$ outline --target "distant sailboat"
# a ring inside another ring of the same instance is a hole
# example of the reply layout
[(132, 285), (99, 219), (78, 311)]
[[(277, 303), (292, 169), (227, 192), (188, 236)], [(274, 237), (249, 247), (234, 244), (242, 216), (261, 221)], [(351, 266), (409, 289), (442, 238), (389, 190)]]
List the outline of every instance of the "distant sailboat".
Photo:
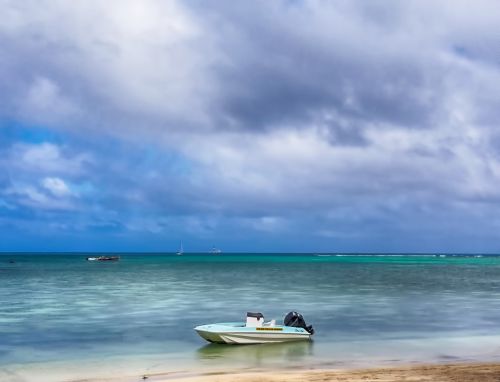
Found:
[(183, 248), (183, 244), (181, 241), (179, 251), (175, 254), (179, 255), (183, 255), (184, 253)]

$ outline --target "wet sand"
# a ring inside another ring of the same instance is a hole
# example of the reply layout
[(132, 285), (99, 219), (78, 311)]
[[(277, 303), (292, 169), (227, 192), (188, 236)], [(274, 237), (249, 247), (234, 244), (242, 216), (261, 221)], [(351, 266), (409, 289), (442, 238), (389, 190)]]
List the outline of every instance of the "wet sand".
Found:
[(147, 381), (154, 381), (169, 382), (173, 381), (192, 382), (297, 382), (318, 382), (322, 381), (345, 382), (368, 382), (372, 381), (381, 382), (459, 382), (500, 382), (500, 363), (422, 365), (416, 366), (337, 371), (329, 370), (258, 371), (246, 372), (233, 372), (209, 373), (197, 376), (154, 375), (148, 376)]

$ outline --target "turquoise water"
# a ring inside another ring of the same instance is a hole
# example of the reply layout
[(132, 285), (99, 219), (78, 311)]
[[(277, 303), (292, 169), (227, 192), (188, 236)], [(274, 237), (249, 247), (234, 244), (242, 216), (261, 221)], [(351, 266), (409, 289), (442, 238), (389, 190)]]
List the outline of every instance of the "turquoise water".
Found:
[[(87, 359), (140, 358), (145, 366), (161, 360), (163, 368), (170, 364), (217, 366), (225, 362), (248, 367), (282, 364), (346, 364), (355, 360), (404, 361), (471, 359), (497, 359), (499, 355), (500, 317), (500, 257), (397, 255), (390, 256), (322, 255), (187, 254), (183, 256), (124, 254), (119, 262), (86, 262), (84, 254), (52, 255), (6, 255), (0, 256), (0, 366), (38, 362), (83, 362)], [(194, 326), (207, 323), (243, 320), (246, 311), (260, 311), (269, 319), (281, 319), (291, 310), (298, 310), (317, 329), (313, 342), (284, 345), (264, 345), (236, 347), (208, 345), (191, 330)]]

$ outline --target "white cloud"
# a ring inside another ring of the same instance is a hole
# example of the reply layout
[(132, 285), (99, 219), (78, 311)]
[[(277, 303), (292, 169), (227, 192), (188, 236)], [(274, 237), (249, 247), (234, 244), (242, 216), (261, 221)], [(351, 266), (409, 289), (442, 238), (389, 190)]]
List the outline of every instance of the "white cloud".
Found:
[(92, 156), (86, 153), (71, 153), (68, 149), (67, 153), (61, 146), (52, 143), (30, 144), (24, 144), (16, 143), (7, 152), (7, 156), (4, 160), (5, 166), (29, 172), (35, 172), (39, 174), (68, 174), (77, 175), (83, 173), (86, 165), (93, 162)]
[(4, 195), (8, 196), (11, 201), (15, 201), (17, 204), (32, 208), (36, 210), (74, 210), (75, 208), (74, 204), (69, 200), (65, 198), (62, 199), (58, 197), (55, 198), (47, 194), (38, 188), (30, 185), (15, 184), (3, 191)]
[(64, 197), (72, 195), (71, 191), (67, 185), (62, 179), (54, 177), (47, 177), (42, 180), (42, 184), (44, 188), (50, 192), (53, 196), (58, 197)]

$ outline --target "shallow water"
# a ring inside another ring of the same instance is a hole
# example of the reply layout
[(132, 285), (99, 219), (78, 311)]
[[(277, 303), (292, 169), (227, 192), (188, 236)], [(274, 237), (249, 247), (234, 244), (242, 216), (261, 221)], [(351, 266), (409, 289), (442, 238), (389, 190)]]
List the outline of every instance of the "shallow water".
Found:
[[(347, 256), (226, 254), (220, 255), (122, 255), (120, 262), (87, 262), (84, 255), (5, 255), (0, 257), (0, 366), (38, 362), (69, 362), (101, 359), (141, 359), (140, 367), (165, 367), (169, 363), (178, 367), (209, 367), (227, 364), (244, 367), (258, 367), (288, 365), (344, 365), (360, 363), (467, 360), (493, 360), (499, 358), (500, 316), (500, 258), (491, 256), (475, 257), (451, 256)], [(191, 329), (196, 325), (225, 321), (242, 321), (246, 311), (260, 311), (269, 319), (281, 319), (291, 309), (303, 313), (307, 322), (314, 325), (316, 332), (312, 343), (234, 347), (207, 344)]]

